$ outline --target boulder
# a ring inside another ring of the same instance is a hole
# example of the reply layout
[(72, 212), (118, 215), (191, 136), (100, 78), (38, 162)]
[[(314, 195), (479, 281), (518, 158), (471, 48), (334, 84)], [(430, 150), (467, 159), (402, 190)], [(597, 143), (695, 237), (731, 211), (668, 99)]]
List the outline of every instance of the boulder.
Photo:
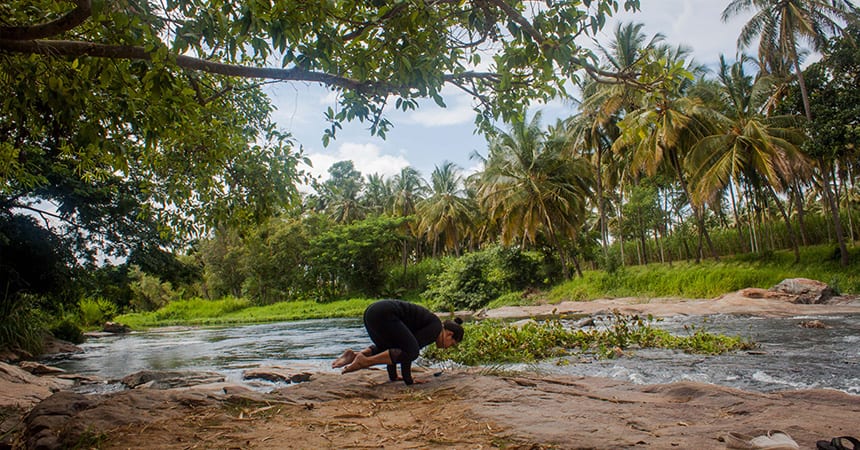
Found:
[(836, 292), (825, 283), (819, 281), (803, 278), (794, 278), (790, 279), (786, 279), (770, 289), (773, 292), (795, 296), (791, 303), (808, 304), (821, 304), (826, 302), (837, 295)]
[(132, 329), (127, 325), (119, 323), (113, 322), (105, 322), (102, 328), (104, 332), (119, 334), (129, 333)]

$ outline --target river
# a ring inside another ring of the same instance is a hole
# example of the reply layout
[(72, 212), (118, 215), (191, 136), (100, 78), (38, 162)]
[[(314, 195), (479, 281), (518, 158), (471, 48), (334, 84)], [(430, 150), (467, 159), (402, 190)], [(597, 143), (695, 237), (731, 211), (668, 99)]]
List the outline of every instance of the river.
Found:
[[(621, 358), (599, 361), (572, 359), (573, 363), (560, 364), (556, 360), (527, 365), (510, 365), (502, 368), (540, 371), (544, 373), (610, 377), (641, 384), (648, 384), (690, 380), (765, 392), (784, 389), (829, 388), (860, 395), (860, 314), (767, 318), (734, 315), (680, 316), (663, 320), (655, 325), (677, 334), (690, 333), (684, 328), (691, 326), (711, 332), (745, 337), (759, 344), (759, 349), (714, 356), (692, 355), (677, 351), (648, 349), (631, 350)], [(331, 371), (330, 362), (345, 348), (362, 348), (369, 343), (360, 319), (325, 319), (217, 328), (166, 329), (89, 339), (82, 347), (84, 352), (45, 361), (70, 372), (114, 380), (142, 370), (180, 370), (215, 371), (224, 374), (229, 381), (241, 382), (244, 369), (273, 365), (312, 371)], [(820, 319), (828, 328), (802, 328), (799, 322)], [(432, 364), (419, 360), (418, 364), (445, 368), (451, 364)]]

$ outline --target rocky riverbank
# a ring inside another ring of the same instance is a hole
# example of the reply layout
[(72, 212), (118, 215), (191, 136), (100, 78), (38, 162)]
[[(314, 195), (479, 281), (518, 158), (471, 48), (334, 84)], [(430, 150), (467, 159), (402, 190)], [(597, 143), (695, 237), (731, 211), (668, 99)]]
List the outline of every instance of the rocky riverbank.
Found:
[[(127, 389), (100, 395), (74, 394), (69, 387), (86, 381), (67, 374), (35, 375), (15, 365), (1, 364), (0, 369), (0, 436), (6, 448), (178, 448), (453, 448), (608, 448), (631, 447), (668, 448), (725, 448), (724, 438), (731, 432), (755, 436), (774, 429), (787, 433), (803, 448), (814, 448), (817, 440), (859, 433), (856, 418), (860, 416), (860, 396), (829, 390), (794, 390), (763, 394), (708, 384), (686, 382), (657, 385), (638, 385), (604, 378), (496, 373), (484, 369), (446, 371), (439, 376), (418, 372), (415, 377), (427, 382), (409, 387), (388, 381), (384, 371), (372, 370), (344, 375), (329, 373), (302, 374), (286, 368), (257, 368), (250, 372), (261, 378), (277, 376), (296, 383), (265, 394), (203, 374), (136, 374), (135, 380), (125, 380)], [(839, 297), (801, 304), (799, 295), (769, 290), (746, 290), (711, 300), (656, 299), (616, 299), (499, 309), (479, 313), (485, 317), (513, 318), (556, 314), (591, 315), (614, 311), (665, 316), (677, 314), (702, 315), (719, 313), (780, 316), (844, 314), (860, 314), (860, 299)]]

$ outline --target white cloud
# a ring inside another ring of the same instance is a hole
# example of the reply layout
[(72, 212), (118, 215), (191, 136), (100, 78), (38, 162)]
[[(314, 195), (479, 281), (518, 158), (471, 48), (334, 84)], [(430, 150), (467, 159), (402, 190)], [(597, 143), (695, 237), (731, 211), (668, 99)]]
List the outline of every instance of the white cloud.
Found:
[(355, 168), (364, 175), (377, 173), (386, 177), (390, 177), (399, 173), (401, 169), (410, 165), (408, 160), (402, 155), (384, 155), (380, 147), (372, 143), (342, 142), (334, 152), (316, 151), (307, 154), (313, 164), (313, 168), (308, 171), (315, 176), (319, 176), (322, 181), (328, 178), (328, 169), (336, 162), (347, 160), (351, 160)]
[(730, 1), (698, 0), (641, 0), (641, 11), (634, 13), (620, 13), (603, 29), (598, 38), (601, 42), (607, 42), (611, 37), (617, 22), (639, 22), (645, 24), (643, 31), (649, 36), (659, 33), (664, 34), (666, 42), (675, 45), (681, 44), (692, 48), (697, 61), (709, 65), (715, 64), (721, 53), (726, 55), (727, 59), (733, 60), (736, 53), (736, 40), (744, 23), (748, 20), (752, 13), (741, 14), (724, 23), (721, 19), (722, 12)]
[(396, 123), (413, 124), (426, 127), (439, 127), (457, 125), (471, 124), (475, 118), (475, 113), (472, 106), (472, 98), (459, 92), (449, 93), (444, 88), (442, 93), (446, 106), (445, 108), (440, 107), (432, 100), (423, 100), (419, 102), (420, 106), (419, 109), (406, 113), (398, 114), (403, 115), (403, 119), (395, 119)]

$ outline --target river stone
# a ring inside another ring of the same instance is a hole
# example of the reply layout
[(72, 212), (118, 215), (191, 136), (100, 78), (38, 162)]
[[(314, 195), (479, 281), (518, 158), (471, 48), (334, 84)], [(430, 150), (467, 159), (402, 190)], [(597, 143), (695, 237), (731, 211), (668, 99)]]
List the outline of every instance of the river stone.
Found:
[(143, 389), (143, 388), (166, 389), (194, 386), (203, 384), (218, 383), (225, 381), (225, 377), (217, 372), (168, 371), (155, 371), (145, 370), (129, 375), (120, 380), (120, 382), (130, 388)]
[(826, 284), (819, 281), (803, 278), (793, 278), (791, 279), (786, 279), (770, 289), (771, 291), (796, 296), (792, 303), (807, 304), (820, 304), (825, 303), (830, 299), (836, 295), (836, 292)]
[(278, 366), (269, 366), (245, 370), (243, 373), (243, 379), (247, 380), (252, 379), (260, 379), (273, 382), (298, 383), (311, 380), (311, 374), (307, 372), (303, 372), (295, 373), (286, 368)]
[(35, 375), (52, 375), (65, 373), (66, 371), (62, 369), (55, 367), (49, 366), (35, 362), (31, 361), (24, 361), (18, 364), (20, 368)]
[(102, 328), (104, 332), (122, 334), (130, 332), (131, 330), (129, 326), (124, 324), (113, 322), (105, 322)]

